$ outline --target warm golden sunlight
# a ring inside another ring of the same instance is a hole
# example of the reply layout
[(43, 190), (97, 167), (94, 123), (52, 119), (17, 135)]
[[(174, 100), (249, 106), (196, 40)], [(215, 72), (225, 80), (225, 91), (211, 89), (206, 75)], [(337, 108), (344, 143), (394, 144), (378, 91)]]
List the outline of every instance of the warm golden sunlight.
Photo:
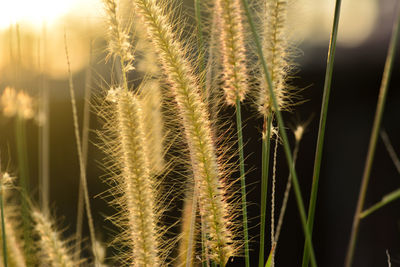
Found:
[(0, 267), (287, 267), (337, 267), (399, 266), (400, 261), (400, 129), (399, 125), (400, 99), (400, 0), (0, 0)]
[(2, 6), (0, 10), (0, 28), (6, 28), (13, 24), (18, 23), (28, 23), (35, 27), (41, 27), (43, 22), (51, 24), (60, 17), (67, 13), (75, 6), (81, 1), (77, 0), (57, 0), (59, 1), (45, 0), (32, 1), (28, 0), (15, 0), (13, 1), (3, 1)]

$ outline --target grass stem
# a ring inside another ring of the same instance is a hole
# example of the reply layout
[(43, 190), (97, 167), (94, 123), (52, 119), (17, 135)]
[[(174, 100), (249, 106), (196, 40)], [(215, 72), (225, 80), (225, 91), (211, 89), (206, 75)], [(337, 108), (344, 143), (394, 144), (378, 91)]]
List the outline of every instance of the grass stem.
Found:
[(244, 239), (245, 249), (245, 266), (248, 267), (250, 266), (249, 248), (248, 239), (248, 225), (247, 212), (246, 189), (245, 174), (244, 159), (243, 144), (242, 123), (241, 112), (240, 99), (238, 96), (236, 99), (236, 111), (237, 133), (238, 140), (239, 156), (240, 173), (242, 202), (243, 226)]
[[(312, 236), (316, 205), (319, 182), (321, 164), (325, 133), (328, 108), (333, 70), (335, 53), (339, 22), (341, 6), (341, 0), (336, 0), (335, 10), (331, 35), (330, 39), (328, 55), (326, 72), (325, 77), (323, 98), (322, 102), (318, 134), (316, 151), (314, 163), (312, 186), (309, 205), (307, 223), (311, 236)], [(309, 260), (309, 253), (305, 245), (304, 245), (302, 266), (304, 267), (308, 266)]]
[(388, 204), (400, 198), (400, 189), (398, 189), (384, 196), (381, 201), (380, 201), (369, 208), (363, 211), (360, 215), (360, 219), (363, 219), (379, 209)]
[(392, 145), (388, 135), (386, 131), (385, 130), (381, 130), (380, 133), (380, 135), (389, 154), (395, 166), (398, 173), (400, 174), (400, 162), (399, 158), (396, 153)]
[(28, 200), (29, 188), (29, 172), (26, 135), (26, 128), (25, 119), (20, 116), (16, 116), (16, 135), (17, 151), (18, 163), (19, 179), (21, 190), (20, 196), (21, 204), (21, 213), (23, 229), (24, 246), (24, 250), (28, 264), (32, 264), (32, 244), (31, 229), (32, 231), (31, 223)]
[(2, 238), (3, 254), (3, 259), (4, 267), (7, 267), (8, 265), (7, 254), (7, 245), (6, 234), (4, 213), (3, 194), (4, 196), (3, 181), (3, 175), (1, 172), (0, 189), (0, 201), (1, 219), (1, 227), (2, 235), (1, 233)]
[(396, 48), (398, 45), (398, 39), (400, 28), (400, 4), (398, 4), (394, 26), (392, 31), (392, 35), (386, 60), (382, 79), (374, 121), (370, 140), (368, 150), (364, 171), (361, 185), (356, 210), (354, 216), (350, 240), (345, 261), (345, 266), (350, 267), (352, 263), (356, 242), (362, 210), (363, 208), (370, 176), (377, 142), (382, 118), (384, 110), (387, 93), (395, 56)]
[(92, 251), (94, 258), (95, 266), (99, 263), (95, 246), (96, 241), (95, 236), (94, 224), (92, 215), (91, 211), (89, 194), (88, 190), (86, 173), (85, 162), (83, 158), (82, 149), (78, 119), (75, 95), (73, 83), (72, 74), (70, 68), (70, 63), (67, 44), (67, 39), (66, 32), (64, 32), (64, 36), (65, 50), (68, 70), (69, 78), (69, 89), (70, 93), (73, 116), (74, 130), (77, 148), (79, 164), (80, 174), (80, 181), (83, 185), (86, 213), (88, 218), (88, 222), (90, 238), (91, 243)]
[[(87, 167), (88, 151), (89, 143), (90, 109), (91, 92), (92, 66), (93, 54), (92, 39), (90, 42), (90, 48), (89, 65), (86, 71), (85, 77), (84, 100), (83, 122), (82, 135), (82, 151), (83, 163), (86, 171)], [(84, 195), (83, 185), (81, 181), (79, 184), (77, 212), (76, 233), (76, 245), (75, 254), (78, 259), (80, 255), (82, 237), (82, 233), (84, 206), (84, 200), (83, 193)]]
[(297, 202), (299, 212), (301, 220), (306, 241), (310, 249), (311, 259), (311, 263), (313, 267), (317, 266), (313, 247), (310, 232), (306, 224), (306, 214), (302, 197), (300, 187), (295, 169), (293, 164), (293, 160), (291, 151), (285, 127), (283, 120), (277, 101), (274, 91), (272, 81), (263, 52), (260, 39), (257, 32), (256, 28), (250, 9), (249, 5), (247, 0), (242, 0), (245, 11), (253, 36), (254, 41), (256, 45), (257, 51), (258, 56), (261, 63), (273, 104), (274, 109), (276, 113), (276, 117), (278, 122), (279, 130), (281, 134), (288, 166), (293, 179), (293, 185)]
[(264, 118), (264, 122), (262, 138), (262, 169), (261, 192), (261, 203), (260, 222), (261, 226), (260, 227), (260, 238), (259, 259), (259, 267), (263, 267), (264, 265), (265, 236), (266, 215), (267, 199), (268, 180), (269, 168), (270, 146), (270, 141), (272, 118), (272, 114), (273, 113), (269, 112), (270, 115)]

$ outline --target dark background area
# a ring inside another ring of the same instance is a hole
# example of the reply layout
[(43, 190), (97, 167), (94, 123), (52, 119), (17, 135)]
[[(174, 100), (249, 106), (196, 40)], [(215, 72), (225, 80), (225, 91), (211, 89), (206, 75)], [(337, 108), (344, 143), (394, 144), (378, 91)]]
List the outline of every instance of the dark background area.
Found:
[[(327, 267), (342, 266), (348, 243), (372, 126), (393, 19), (394, 10), (386, 7), (381, 10), (374, 32), (361, 46), (352, 48), (337, 46), (328, 116), (313, 239), (318, 265)], [(79, 172), (73, 129), (71, 106), (69, 100), (67, 81), (49, 80), (49, 86), (56, 89), (51, 92), (50, 144), (51, 164), (51, 200), (53, 213), (58, 219), (59, 225), (66, 226), (65, 237), (74, 234), (75, 227)], [(299, 88), (306, 88), (301, 94), (306, 101), (292, 112), (284, 114), (286, 123), (306, 120), (314, 115), (301, 144), (296, 168), (307, 208), (310, 193), (314, 158), (328, 47), (328, 43), (314, 46), (306, 42), (299, 47), (305, 54), (297, 59), (301, 69), (293, 83)], [(400, 266), (400, 200), (397, 200), (362, 220), (354, 260), (354, 266), (364, 267), (387, 266), (386, 249), (391, 254), (392, 266)], [(246, 165), (249, 172), (247, 176), (250, 225), (252, 267), (258, 263), (258, 253), (261, 144), (260, 132), (262, 121), (256, 118), (254, 109), (248, 103), (243, 107)], [(100, 181), (105, 172), (101, 169), (103, 156), (93, 144), (99, 143), (92, 131), (88, 163), (89, 190), (92, 197), (92, 206), (98, 233), (103, 233), (102, 240), (110, 240), (112, 225), (104, 218), (114, 212), (99, 195), (108, 188)], [(304, 239), (293, 191), (289, 201), (276, 256), (276, 266), (300, 266), (303, 250)], [(400, 184), (400, 175), (396, 170), (381, 139), (377, 146), (365, 207), (369, 207), (380, 200), (384, 195), (398, 188)], [(400, 126), (399, 122), (400, 108), (400, 58), (398, 53), (395, 62), (382, 125), (387, 132), (396, 152), (400, 152)], [(0, 117), (0, 148), (2, 158), (7, 157), (9, 149), (11, 157), (9, 171), (16, 171), (16, 159), (12, 148), (15, 143), (13, 134), (14, 120)], [(31, 121), (28, 125), (29, 160), (34, 193), (37, 197), (37, 174), (38, 159), (37, 146), (37, 128)], [(278, 148), (277, 183), (277, 217), (286, 183), (288, 172), (282, 146)], [(103, 55), (99, 55), (95, 62), (96, 75), (95, 80), (100, 81), (100, 76), (108, 79), (109, 75), (102, 59)], [(84, 71), (74, 75), (75, 88), (84, 88)], [(83, 92), (78, 91), (78, 108), (81, 115), (83, 107)], [(245, 266), (242, 258), (236, 258), (227, 266)], [(91, 117), (91, 129), (98, 129), (100, 124), (97, 118)], [(95, 92), (104, 84), (97, 82)], [(269, 219), (268, 215), (267, 243), (269, 238)], [(393, 5), (394, 1), (385, 1), (388, 6)], [(98, 41), (99, 47), (105, 43)], [(5, 84), (0, 84), (3, 89)]]

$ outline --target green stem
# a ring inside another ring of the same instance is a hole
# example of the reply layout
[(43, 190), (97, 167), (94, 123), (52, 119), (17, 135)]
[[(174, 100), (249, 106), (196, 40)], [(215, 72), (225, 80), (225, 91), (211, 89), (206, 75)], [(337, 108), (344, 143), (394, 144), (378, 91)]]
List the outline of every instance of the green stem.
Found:
[(19, 178), (21, 190), (21, 197), (20, 199), (21, 203), (22, 223), (23, 227), (24, 247), (24, 251), (26, 255), (28, 263), (32, 264), (32, 251), (31, 224), (29, 208), (28, 200), (29, 190), (29, 176), (28, 157), (27, 152), (28, 150), (26, 140), (26, 130), (25, 119), (17, 115), (16, 122), (16, 138), (17, 152), (18, 164)]
[(345, 261), (345, 266), (350, 267), (352, 263), (356, 242), (360, 220), (360, 215), (363, 209), (365, 199), (372, 166), (377, 142), (379, 135), (379, 131), (383, 114), (390, 79), (393, 66), (400, 28), (400, 5), (398, 5), (397, 13), (387, 56), (384, 69), (376, 111), (373, 126), (372, 132), (369, 144), (368, 152), (361, 185), (356, 209), (353, 222), (350, 240)]
[(398, 189), (384, 196), (381, 201), (375, 204), (361, 213), (359, 217), (361, 218), (359, 219), (363, 219), (371, 214), (377, 210), (390, 203), (400, 198), (400, 189)]
[[(3, 187), (2, 185), (3, 181), (0, 181), (0, 200), (1, 218), (2, 235), (3, 251), (3, 259), (4, 267), (8, 267), (7, 252), (6, 231), (5, 226), (4, 212), (3, 197)], [(4, 176), (2, 175), (1, 175), (2, 177)]]
[(250, 266), (249, 250), (248, 237), (248, 229), (247, 208), (246, 193), (245, 172), (244, 163), (243, 142), (242, 127), (241, 110), (240, 101), (239, 97), (236, 97), (236, 111), (237, 133), (238, 140), (239, 156), (240, 172), (242, 203), (243, 225), (244, 238), (245, 250), (245, 266), (248, 267)]
[[(80, 132), (78, 120), (78, 115), (74, 87), (72, 74), (70, 66), (70, 62), (67, 43), (67, 37), (65, 29), (64, 31), (64, 37), (65, 53), (66, 57), (69, 82), (69, 90), (72, 109), (73, 124), (75, 137), (76, 145), (78, 156), (79, 167), (80, 177), (80, 184), (81, 182), (83, 187), (84, 193), (84, 199), (88, 221), (90, 239), (92, 247), (92, 251), (94, 259), (94, 265), (97, 266), (99, 265), (98, 255), (95, 246), (96, 241), (95, 237), (95, 233), (94, 222), (91, 210), (90, 199), (88, 189), (85, 162), (83, 158), (82, 151), (82, 146), (80, 136)], [(124, 84), (127, 89), (127, 82), (126, 75), (124, 75)]]
[[(324, 86), (324, 90), (320, 118), (317, 145), (314, 163), (313, 178), (308, 213), (307, 226), (310, 232), (311, 237), (312, 235), (314, 222), (319, 180), (323, 149), (327, 117), (329, 100), (333, 70), (337, 36), (339, 23), (341, 4), (341, 0), (336, 0), (335, 10), (333, 24), (330, 40)], [(309, 262), (309, 252), (305, 245), (304, 245), (302, 266), (304, 267), (308, 266)]]
[(260, 230), (260, 237), (259, 260), (259, 267), (263, 267), (264, 265), (265, 236), (266, 213), (267, 201), (268, 178), (269, 168), (270, 146), (270, 136), (271, 131), (272, 117), (271, 113), (269, 113), (268, 117), (264, 118), (264, 122), (262, 140), (262, 171), (261, 194), (261, 202), (260, 225), (261, 223)]
[(400, 162), (399, 158), (396, 153), (390, 140), (388, 135), (385, 130), (381, 130), (380, 133), (380, 135), (383, 141), (387, 151), (392, 160), (394, 165), (395, 165), (397, 171), (400, 175)]
[(258, 57), (261, 62), (261, 64), (268, 87), (273, 104), (274, 110), (276, 113), (279, 129), (282, 137), (284, 148), (288, 166), (293, 179), (293, 186), (295, 193), (297, 203), (300, 216), (305, 237), (307, 243), (310, 249), (311, 259), (311, 263), (313, 267), (317, 266), (313, 247), (310, 233), (306, 223), (306, 214), (299, 184), (297, 174), (294, 167), (292, 155), (286, 131), (282, 116), (280, 111), (274, 91), (272, 82), (271, 78), (263, 52), (261, 42), (256, 29), (256, 26), (252, 17), (248, 2), (247, 0), (242, 0), (243, 5), (245, 9), (246, 14), (253, 36), (254, 41), (256, 45)]

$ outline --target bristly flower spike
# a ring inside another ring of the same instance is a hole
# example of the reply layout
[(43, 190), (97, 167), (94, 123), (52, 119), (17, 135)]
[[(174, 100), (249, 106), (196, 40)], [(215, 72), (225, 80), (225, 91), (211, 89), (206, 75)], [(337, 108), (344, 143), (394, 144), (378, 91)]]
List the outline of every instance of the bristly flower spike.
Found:
[(242, 102), (248, 90), (248, 77), (246, 63), (246, 50), (244, 38), (243, 15), (242, 3), (238, 0), (215, 0), (215, 13), (221, 27), (219, 38), (219, 42), (221, 51), (223, 74), (224, 89), (227, 103), (235, 106), (237, 97)]
[(173, 27), (168, 16), (163, 11), (162, 7), (165, 1), (147, 0), (133, 0), (133, 4), (136, 12), (140, 15), (142, 20), (145, 24), (148, 36), (152, 42), (161, 62), (177, 104), (190, 154), (190, 159), (196, 187), (198, 188), (198, 201), (205, 231), (207, 237), (206, 244), (210, 253), (210, 259), (224, 267), (228, 260), (235, 253), (234, 238), (231, 220), (233, 210), (230, 206), (221, 172), (221, 166), (216, 155), (216, 147), (212, 135), (211, 124), (206, 106), (202, 99), (198, 82), (191, 65), (185, 54), (185, 48), (179, 41), (178, 36), (172, 32)]

